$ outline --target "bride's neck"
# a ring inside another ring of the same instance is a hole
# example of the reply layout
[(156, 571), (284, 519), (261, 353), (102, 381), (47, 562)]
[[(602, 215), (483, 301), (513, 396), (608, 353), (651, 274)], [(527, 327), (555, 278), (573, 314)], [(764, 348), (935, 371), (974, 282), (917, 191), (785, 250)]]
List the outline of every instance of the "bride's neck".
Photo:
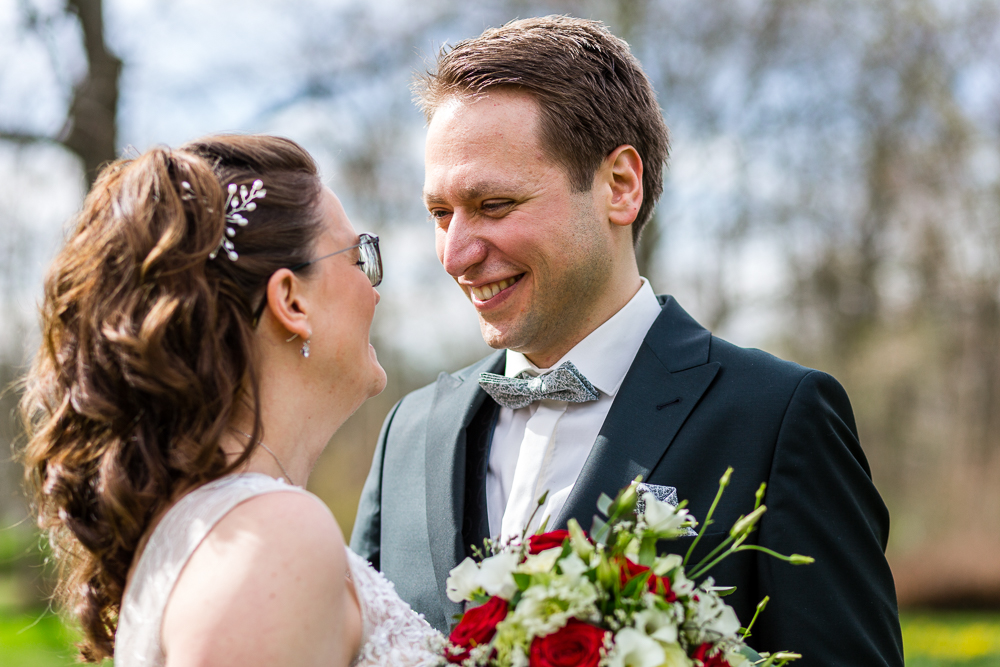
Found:
[[(305, 487), (314, 466), (334, 433), (358, 406), (328, 388), (311, 387), (301, 378), (282, 371), (271, 372), (265, 371), (261, 373), (260, 389), (260, 414), (263, 431), (258, 435), (265, 447), (257, 447), (243, 470), (249, 472), (259, 472), (275, 477), (285, 477), (289, 483)], [(243, 403), (238, 409), (231, 423), (230, 431), (223, 439), (223, 448), (230, 457), (237, 458), (248, 444), (247, 434), (253, 433), (254, 417), (252, 404)]]

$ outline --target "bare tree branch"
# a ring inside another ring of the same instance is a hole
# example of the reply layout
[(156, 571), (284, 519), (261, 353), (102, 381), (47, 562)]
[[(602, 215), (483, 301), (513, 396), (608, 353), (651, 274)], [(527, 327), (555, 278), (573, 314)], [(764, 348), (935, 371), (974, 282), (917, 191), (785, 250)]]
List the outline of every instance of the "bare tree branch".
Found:
[[(103, 12), (102, 0), (67, 0), (65, 11), (76, 15), (80, 23), (88, 67), (87, 75), (74, 86), (72, 98), (63, 127), (54, 137), (14, 131), (0, 131), (0, 140), (23, 145), (48, 142), (60, 144), (79, 157), (83, 164), (88, 184), (92, 184), (102, 166), (116, 158), (116, 131), (119, 78), (123, 62), (107, 49), (104, 39)], [(41, 20), (26, 2), (23, 8), (28, 29), (37, 31)]]
[(42, 135), (38, 135), (30, 133), (25, 133), (6, 131), (0, 130), (0, 141), (4, 141), (22, 145), (41, 143), (61, 143), (55, 138)]

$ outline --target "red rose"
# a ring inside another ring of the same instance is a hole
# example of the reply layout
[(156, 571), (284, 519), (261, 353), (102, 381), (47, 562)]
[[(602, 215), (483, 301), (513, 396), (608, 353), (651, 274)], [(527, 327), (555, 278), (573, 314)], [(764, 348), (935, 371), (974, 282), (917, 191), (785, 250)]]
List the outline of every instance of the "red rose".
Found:
[(552, 548), (561, 547), (565, 540), (569, 538), (569, 530), (556, 530), (545, 533), (531, 536), (528, 541), (529, 549), (529, 554), (536, 554)]
[(706, 656), (711, 649), (713, 644), (705, 642), (699, 646), (691, 657), (698, 662), (703, 667), (729, 667), (729, 663), (723, 656), (721, 651), (712, 656), (708, 657)]
[(506, 617), (508, 610), (508, 602), (502, 598), (495, 596), (484, 604), (467, 611), (461, 620), (451, 632), (449, 639), (452, 644), (467, 649), (458, 655), (453, 655), (449, 652), (447, 656), (448, 662), (459, 663), (468, 658), (470, 649), (489, 642), (495, 636), (497, 624)]
[[(651, 573), (647, 582), (648, 589), (653, 592), (663, 596), (667, 602), (673, 602), (677, 600), (676, 595), (672, 590), (670, 581), (668, 577), (662, 577)], [(627, 558), (623, 558), (620, 562), (620, 579), (621, 587), (624, 588), (629, 581), (635, 577), (647, 572), (650, 568), (636, 563)]]
[(654, 574), (650, 578), (648, 583), (650, 591), (662, 596), (668, 602), (674, 602), (678, 599), (676, 595), (672, 590), (671, 583), (669, 577), (665, 576), (662, 577)]
[(603, 646), (606, 631), (593, 625), (572, 618), (563, 628), (544, 637), (535, 638), (530, 646), (529, 667), (597, 667), (601, 657), (600, 650)]
[(618, 561), (620, 570), (620, 584), (623, 589), (629, 581), (649, 570), (650, 568), (636, 563), (627, 558), (622, 558)]

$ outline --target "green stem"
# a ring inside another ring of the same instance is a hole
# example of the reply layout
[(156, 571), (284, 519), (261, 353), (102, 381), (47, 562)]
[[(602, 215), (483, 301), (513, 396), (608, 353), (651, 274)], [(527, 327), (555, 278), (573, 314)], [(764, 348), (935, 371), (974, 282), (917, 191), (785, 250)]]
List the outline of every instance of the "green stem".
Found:
[(712, 561), (706, 565), (699, 567), (687, 577), (693, 581), (707, 573), (710, 570), (717, 564), (736, 551), (737, 547), (734, 546), (727, 550)]
[(766, 606), (769, 600), (769, 596), (765, 596), (763, 600), (757, 605), (755, 613), (749, 624), (746, 627), (741, 638), (745, 640), (758, 617)]
[[(703, 527), (690, 546), (686, 554), (682, 564), (686, 566), (695, 548), (706, 530), (711, 523), (711, 518), (723, 494), (726, 485), (720, 480), (719, 488), (716, 495), (703, 523)], [(728, 483), (728, 477), (732, 471), (731, 466), (727, 471), (723, 478)]]
[(538, 500), (532, 513), (521, 534), (521, 542), (523, 543), (527, 535), (528, 529), (531, 523), (539, 510), (544, 504), (547, 498), (548, 490), (546, 490)]
[[(700, 560), (698, 564), (692, 567), (692, 572), (700, 572), (707, 571), (708, 568), (714, 565), (717, 561), (712, 562), (710, 566), (706, 567), (706, 563), (709, 563), (717, 554), (728, 546), (737, 537), (730, 535), (707, 555)], [(745, 537), (746, 536), (741, 536), (736, 546), (740, 544)], [(694, 578), (694, 575), (689, 578)]]
[(765, 547), (750, 544), (752, 545), (744, 545), (734, 548), (734, 551), (754, 550), (762, 552), (779, 559), (788, 562), (792, 560), (790, 556), (785, 556)]
[[(695, 573), (688, 577), (694, 579), (704, 575), (712, 568), (727, 557), (739, 549), (747, 537), (744, 533), (737, 538), (732, 534), (707, 556), (701, 560), (697, 566), (691, 570)], [(735, 542), (724, 553), (720, 553), (724, 547), (735, 539)], [(715, 554), (720, 554), (716, 558)], [(710, 561), (709, 559), (715, 557)]]

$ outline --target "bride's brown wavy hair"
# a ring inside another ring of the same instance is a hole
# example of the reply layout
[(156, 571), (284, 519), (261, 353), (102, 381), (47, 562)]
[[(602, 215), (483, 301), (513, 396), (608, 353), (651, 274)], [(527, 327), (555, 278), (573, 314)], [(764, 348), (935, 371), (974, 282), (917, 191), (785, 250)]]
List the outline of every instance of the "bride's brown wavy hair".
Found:
[[(233, 135), (199, 139), (176, 150), (156, 147), (133, 159), (120, 159), (104, 169), (87, 197), (70, 236), (48, 271), (41, 310), (42, 344), (25, 379), (21, 413), (29, 436), (21, 454), (38, 524), (46, 533), (60, 567), (56, 597), (82, 624), (81, 657), (90, 662), (113, 656), (115, 630), (127, 574), (150, 522), (184, 492), (233, 471), (247, 460), (253, 448), (228, 463), (218, 443), (240, 401), (259, 407), (251, 316), (273, 271), (309, 260), (323, 221), (318, 211), (322, 188), (313, 159), (294, 142), (277, 137)], [(224, 251), (209, 259), (225, 231), (224, 208), (228, 183), (249, 186), (259, 178), (267, 191), (233, 239), (240, 258), (230, 262)], [(252, 442), (257, 442), (261, 424), (256, 420)]]

